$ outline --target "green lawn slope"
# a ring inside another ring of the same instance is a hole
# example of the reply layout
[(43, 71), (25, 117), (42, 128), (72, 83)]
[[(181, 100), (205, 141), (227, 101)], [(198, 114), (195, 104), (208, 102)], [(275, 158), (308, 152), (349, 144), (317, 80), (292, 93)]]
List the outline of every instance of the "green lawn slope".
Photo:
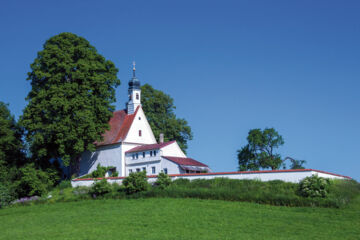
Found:
[(15, 207), (0, 210), (0, 239), (100, 239), (288, 239), (360, 239), (360, 202), (357, 198), (353, 203), (345, 208), (336, 209), (326, 208), (312, 208), (282, 207), (240, 202), (233, 202), (214, 200), (156, 198), (117, 200), (112, 199), (104, 200), (86, 200), (82, 201)]

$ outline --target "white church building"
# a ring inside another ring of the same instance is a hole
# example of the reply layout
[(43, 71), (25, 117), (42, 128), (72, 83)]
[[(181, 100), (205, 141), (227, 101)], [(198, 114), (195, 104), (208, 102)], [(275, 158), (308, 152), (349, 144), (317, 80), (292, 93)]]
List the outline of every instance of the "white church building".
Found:
[(90, 173), (96, 169), (98, 164), (105, 167), (112, 166), (116, 168), (112, 170), (118, 172), (120, 177), (126, 177), (132, 172), (147, 170), (147, 175), (156, 175), (162, 172), (169, 174), (183, 174), (211, 172), (211, 170), (207, 165), (186, 156), (179, 146), (176, 141), (164, 142), (163, 140), (164, 136), (160, 136), (160, 143), (157, 142), (143, 110), (141, 106), (141, 96), (140, 81), (136, 78), (135, 71), (135, 63), (133, 69), (133, 76), (129, 82), (129, 86), (128, 91), (129, 95), (129, 99), (126, 105), (126, 109), (114, 112), (112, 117), (109, 121), (110, 129), (103, 134), (103, 142), (96, 142), (96, 152), (91, 152), (87, 151), (82, 154), (79, 166), (79, 175), (81, 176)]

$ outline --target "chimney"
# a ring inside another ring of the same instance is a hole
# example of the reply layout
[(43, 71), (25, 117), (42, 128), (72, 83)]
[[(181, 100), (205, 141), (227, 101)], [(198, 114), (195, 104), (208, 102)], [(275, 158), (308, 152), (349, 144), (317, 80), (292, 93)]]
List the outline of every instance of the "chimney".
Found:
[(159, 143), (164, 143), (164, 134), (162, 133), (160, 133), (159, 139)]

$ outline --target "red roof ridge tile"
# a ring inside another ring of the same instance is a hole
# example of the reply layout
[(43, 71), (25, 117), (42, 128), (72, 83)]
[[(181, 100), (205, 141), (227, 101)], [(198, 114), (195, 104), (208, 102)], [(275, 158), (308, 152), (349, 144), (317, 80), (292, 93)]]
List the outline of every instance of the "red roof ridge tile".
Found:
[(161, 156), (167, 159), (180, 165), (195, 166), (199, 166), (208, 167), (208, 165), (202, 163), (194, 159), (186, 157), (167, 156), (166, 156)]
[(170, 141), (162, 143), (149, 144), (145, 144), (138, 146), (135, 147), (125, 152), (126, 153), (134, 152), (147, 151), (145, 150), (159, 149), (167, 146), (177, 141), (175, 140), (171, 140), (173, 141)]

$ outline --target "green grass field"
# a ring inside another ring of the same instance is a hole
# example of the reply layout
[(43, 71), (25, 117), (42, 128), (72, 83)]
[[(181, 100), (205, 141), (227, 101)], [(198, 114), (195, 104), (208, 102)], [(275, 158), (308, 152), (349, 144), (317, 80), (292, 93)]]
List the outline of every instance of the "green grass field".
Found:
[(70, 202), (14, 207), (0, 210), (0, 239), (138, 239), (290, 239), (360, 239), (360, 206), (359, 201), (355, 201), (352, 205), (342, 209), (281, 207), (239, 202), (233, 202), (213, 200), (185, 199), (157, 198), (150, 198), (146, 199), (118, 200), (86, 200), (75, 202)]

